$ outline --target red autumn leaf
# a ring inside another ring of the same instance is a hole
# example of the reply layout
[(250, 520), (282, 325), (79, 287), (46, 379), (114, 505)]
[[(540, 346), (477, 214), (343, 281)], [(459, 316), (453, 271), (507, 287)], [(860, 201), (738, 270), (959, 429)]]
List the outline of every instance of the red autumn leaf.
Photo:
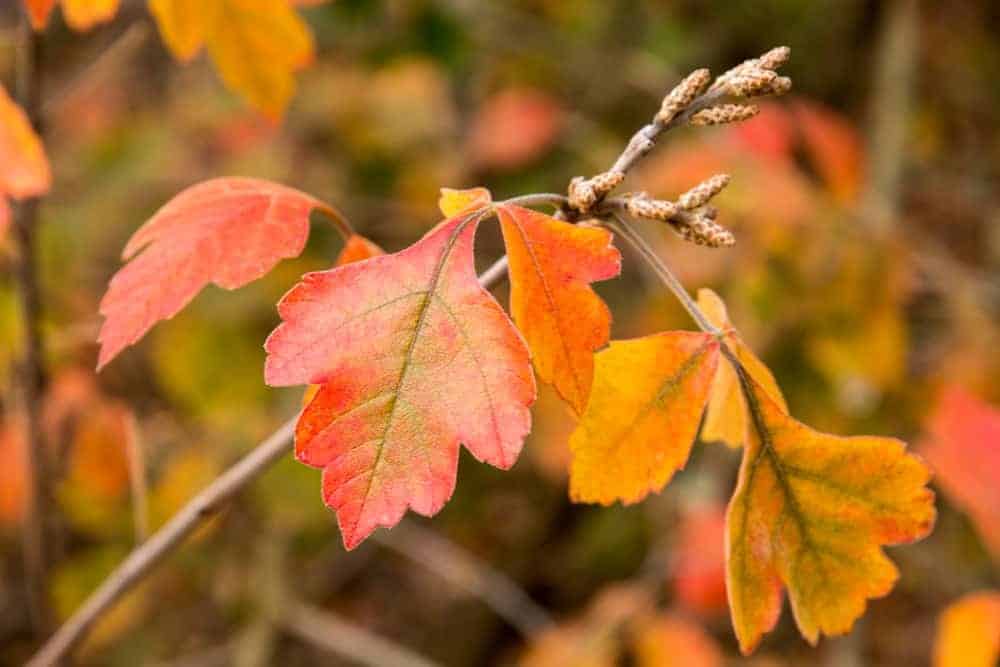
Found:
[(856, 199), (862, 180), (863, 154), (862, 142), (856, 130), (841, 116), (815, 103), (799, 100), (792, 104), (791, 109), (797, 121), (808, 154), (834, 196), (841, 203), (850, 203)]
[(682, 517), (678, 530), (672, 577), (676, 597), (683, 606), (706, 616), (711, 616), (725, 611), (727, 606), (725, 575), (725, 506), (713, 504), (687, 511)]
[(21, 522), (24, 513), (27, 495), (27, 457), (21, 420), (8, 418), (0, 424), (0, 487), (3, 491), (0, 495), (0, 525), (15, 525)]
[(485, 101), (473, 120), (468, 143), (468, 150), (471, 160), (480, 167), (508, 169), (519, 167), (540, 157), (556, 139), (563, 123), (563, 112), (555, 100), (545, 92), (529, 88), (516, 87), (501, 91)]
[(454, 490), (460, 442), (478, 459), (505, 470), (515, 463), (530, 425), (529, 407), (536, 395), (526, 344), (499, 305), (477, 282), (473, 261), (473, 239), (483, 211), (447, 219), (405, 251), (306, 275), (278, 304), (283, 322), (267, 340), (266, 381), (273, 386), (322, 384), (301, 416), (296, 431), (296, 456), (301, 462), (324, 469), (322, 485), (325, 503), (336, 511), (345, 546), (353, 549), (379, 526), (395, 526), (408, 508), (426, 516), (438, 512)]
[(309, 233), (309, 214), (315, 208), (325, 208), (322, 202), (298, 190), (262, 180), (243, 178), (220, 178), (197, 184), (183, 191), (165, 205), (131, 237), (123, 252), (123, 260), (131, 260), (112, 278), (99, 310), (106, 318), (99, 335), (101, 347), (97, 369), (106, 365), (124, 348), (136, 342), (157, 322), (173, 317), (209, 282), (232, 291), (266, 274), (282, 259), (294, 257), (302, 252)]
[(784, 108), (775, 104), (764, 104), (757, 116), (745, 122), (732, 125), (727, 129), (730, 136), (745, 150), (763, 159), (782, 161), (790, 159), (792, 153), (794, 140), (794, 129), (791, 116)]
[(514, 320), (528, 342), (539, 378), (552, 384), (578, 415), (582, 414), (587, 405), (593, 379), (594, 351), (607, 344), (610, 332), (611, 316), (608, 307), (592, 289), (590, 283), (615, 277), (621, 271), (621, 255), (613, 246), (611, 233), (602, 228), (578, 226), (519, 206), (505, 205), (497, 208), (510, 264), (511, 310)]
[(928, 433), (919, 450), (928, 460), (935, 472), (935, 479), (948, 498), (968, 514), (994, 558), (1000, 561), (1000, 411), (956, 385), (945, 390), (929, 420)]

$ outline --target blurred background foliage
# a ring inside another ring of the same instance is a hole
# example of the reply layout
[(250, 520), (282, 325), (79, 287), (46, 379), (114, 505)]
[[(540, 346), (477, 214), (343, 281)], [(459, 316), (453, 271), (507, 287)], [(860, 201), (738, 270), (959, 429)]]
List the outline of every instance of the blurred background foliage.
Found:
[[(225, 90), (204, 57), (185, 67), (169, 58), (142, 2), (125, 2), (115, 21), (85, 34), (72, 33), (57, 19), (45, 34), (45, 141), (56, 179), (41, 213), (45, 338), (50, 379), (44, 413), (56, 509), (50, 590), (57, 614), (66, 616), (138, 541), (297, 408), (302, 392), (264, 387), (262, 341), (277, 322), (274, 304), (303, 272), (329, 267), (340, 248), (337, 234), (317, 220), (306, 253), (233, 294), (214, 287), (95, 377), (97, 305), (128, 235), (184, 186), (218, 175), (246, 175), (280, 180), (332, 202), (364, 233), (391, 252), (406, 246), (436, 222), (437, 188), (487, 185), (497, 198), (563, 188), (572, 176), (603, 171), (680, 76), (701, 65), (718, 73), (777, 44), (790, 45), (795, 91), (741, 126), (684, 129), (668, 136), (625, 186), (670, 199), (713, 172), (733, 173), (733, 183), (719, 199), (720, 219), (738, 235), (734, 250), (696, 248), (650, 222), (646, 235), (690, 289), (711, 286), (727, 301), (733, 321), (777, 376), (795, 416), (823, 431), (897, 435), (915, 444), (953, 440), (938, 456), (941, 519), (933, 536), (918, 545), (890, 550), (903, 574), (891, 597), (875, 601), (850, 635), (809, 648), (795, 633), (788, 611), (754, 657), (739, 659), (728, 621), (722, 570), (724, 504), (734, 483), (739, 454), (713, 442), (697, 446), (688, 468), (663, 492), (636, 507), (570, 506), (566, 490), (570, 417), (549, 390), (543, 389), (526, 453), (511, 473), (498, 472), (463, 455), (456, 496), (432, 522), (409, 516), (403, 526), (347, 554), (318, 492), (319, 472), (284, 459), (102, 620), (79, 655), (86, 664), (348, 664), (275, 619), (275, 597), (303, 601), (446, 664), (609, 665), (927, 665), (937, 614), (960, 594), (1000, 585), (1000, 553), (987, 547), (1000, 522), (988, 489), (1000, 488), (996, 430), (959, 430), (1000, 403), (1000, 133), (999, 5), (988, 1), (947, 3), (769, 0), (725, 3), (637, 1), (337, 0), (302, 9), (317, 40), (317, 60), (297, 76), (297, 93), (283, 121), (272, 124)], [(0, 246), (0, 662), (17, 665), (30, 651), (18, 541), (25, 471), (10, 383), (19, 323), (8, 270), (10, 247)], [(691, 326), (681, 309), (633, 257), (620, 279), (597, 287), (615, 313), (615, 338)], [(506, 621), (482, 600), (483, 568), (504, 573), (546, 611), (531, 624)], [(11, 81), (16, 6), (0, 10), (0, 72)], [(478, 241), (483, 267), (502, 252), (498, 231), (485, 226)], [(949, 490), (948, 462), (983, 492), (971, 499)], [(962, 393), (945, 416), (936, 408), (946, 386)], [(969, 439), (981, 438), (982, 459), (958, 454)]]

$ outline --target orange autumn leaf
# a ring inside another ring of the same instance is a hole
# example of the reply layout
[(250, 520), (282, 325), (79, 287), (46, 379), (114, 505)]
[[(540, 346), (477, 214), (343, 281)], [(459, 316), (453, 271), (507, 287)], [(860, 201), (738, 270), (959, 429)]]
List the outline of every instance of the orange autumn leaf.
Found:
[(692, 332), (666, 332), (632, 340), (612, 341), (609, 347), (596, 355), (594, 382), (589, 401), (570, 442), (573, 458), (570, 477), (570, 496), (575, 501), (608, 504), (618, 501), (633, 503), (662, 488), (687, 461), (719, 359), (719, 343), (711, 334)]
[(49, 17), (55, 6), (57, 0), (24, 0), (24, 4), (33, 29), (37, 31), (41, 31), (46, 27)]
[[(101, 23), (109, 21), (115, 17), (119, 8), (120, 0), (61, 0), (62, 11), (66, 22), (71, 28), (77, 31), (86, 31)], [(50, 16), (56, 4), (56, 0), (24, 0), (32, 26), (37, 31), (45, 30)]]
[(527, 340), (536, 370), (542, 381), (552, 384), (578, 415), (586, 408), (593, 378), (594, 351), (604, 346), (609, 340), (611, 317), (607, 304), (590, 288), (590, 283), (615, 277), (621, 271), (621, 255), (612, 244), (612, 234), (603, 228), (575, 225), (520, 206), (504, 205), (497, 208), (508, 257), (511, 288), (511, 310), (514, 321)]
[(150, 0), (150, 8), (165, 43), (176, 58), (183, 62), (191, 60), (204, 46), (227, 87), (241, 95), (253, 106), (271, 118), (278, 118), (283, 114), (294, 92), (294, 73), (312, 61), (315, 49), (311, 32), (306, 24), (287, 0), (270, 0), (264, 3), (257, 0)]
[(470, 189), (460, 190), (448, 188), (441, 188), (438, 205), (443, 215), (448, 218), (467, 212), (482, 208), (491, 204), (491, 194), (486, 188), (479, 187)]
[(632, 630), (636, 667), (664, 667), (672, 665), (687, 667), (721, 667), (724, 661), (722, 651), (714, 639), (701, 626), (679, 614), (667, 612), (647, 615), (636, 622)]
[(46, 192), (51, 187), (51, 174), (49, 164), (41, 141), (22, 108), (13, 101), (4, 88), (0, 85), (0, 196), (22, 199), (37, 196)]
[[(718, 367), (713, 383), (701, 432), (701, 440), (708, 442), (720, 441), (732, 447), (741, 447), (747, 440), (749, 418), (746, 402), (735, 371), (730, 363), (721, 363)], [(772, 373), (743, 341), (730, 322), (725, 304), (711, 289), (703, 288), (698, 291), (697, 300), (698, 306), (710, 322), (725, 333), (724, 340), (753, 379), (764, 388), (783, 410), (788, 411), (783, 396)]]
[(243, 178), (218, 178), (195, 185), (181, 192), (165, 205), (131, 237), (122, 254), (127, 263), (112, 279), (100, 305), (100, 312), (105, 318), (99, 336), (101, 346), (98, 370), (110, 362), (121, 350), (137, 341), (157, 322), (173, 317), (210, 282), (226, 289), (235, 289), (261, 277), (282, 259), (298, 256), (302, 252), (309, 233), (309, 216), (312, 209), (325, 207), (320, 201), (297, 190), (263, 180)]
[(1000, 591), (988, 590), (969, 594), (948, 606), (940, 615), (934, 644), (933, 667), (994, 667), (1000, 659)]
[(977, 531), (996, 560), (1000, 561), (1000, 411), (958, 386), (945, 388), (928, 422), (928, 434), (918, 448), (935, 470), (936, 482), (950, 500), (969, 515)]
[(117, 14), (120, 0), (60, 0), (64, 18), (67, 24), (76, 31), (87, 31), (98, 24), (109, 21)]
[(360, 261), (384, 254), (382, 248), (368, 239), (358, 234), (354, 234), (347, 239), (335, 262), (336, 267)]
[(749, 654), (776, 623), (780, 613), (783, 587), (787, 590), (793, 614), (801, 634), (813, 645), (821, 635), (845, 634), (864, 611), (867, 600), (887, 595), (899, 575), (894, 565), (883, 552), (881, 546), (915, 541), (929, 534), (935, 519), (933, 494), (926, 486), (931, 474), (920, 458), (906, 452), (904, 442), (889, 438), (866, 436), (844, 438), (817, 432), (791, 418), (759, 383), (744, 376), (750, 395), (753, 426), (727, 516), (727, 587), (733, 624), (742, 651)]
[(473, 263), (473, 239), (483, 211), (447, 219), (405, 251), (306, 275), (278, 304), (282, 322), (267, 340), (266, 382), (273, 386), (322, 384), (298, 421), (295, 439), (296, 456), (301, 462), (323, 469), (323, 499), (336, 513), (346, 548), (353, 549), (379, 526), (395, 526), (409, 507), (420, 514), (434, 515), (454, 491), (460, 442), (478, 459), (505, 470), (514, 464), (530, 426), (529, 407), (536, 397), (527, 346), (498, 303), (478, 284)]

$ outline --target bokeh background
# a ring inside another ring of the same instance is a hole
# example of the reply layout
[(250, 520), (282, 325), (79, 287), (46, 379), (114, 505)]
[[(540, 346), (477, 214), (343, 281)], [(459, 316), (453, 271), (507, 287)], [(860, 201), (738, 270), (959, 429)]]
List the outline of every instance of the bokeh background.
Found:
[[(918, 545), (889, 549), (902, 575), (890, 597), (873, 602), (851, 634), (810, 647), (798, 636), (788, 612), (752, 658), (740, 658), (729, 623), (722, 575), (723, 509), (733, 487), (740, 454), (717, 443), (698, 443), (688, 466), (663, 492), (629, 508), (570, 505), (566, 487), (570, 419), (551, 391), (543, 389), (525, 454), (511, 472), (500, 472), (462, 455), (455, 498), (432, 521), (412, 516), (348, 554), (319, 493), (319, 472), (285, 458), (193, 537), (99, 624), (76, 657), (93, 665), (348, 665), (335, 645), (358, 642), (346, 622), (444, 665), (915, 665), (930, 664), (938, 614), (963, 594), (1000, 586), (1000, 447), (995, 406), (1000, 405), (1000, 84), (1000, 5), (986, 0), (949, 3), (767, 0), (716, 3), (637, 1), (336, 0), (301, 9), (317, 39), (317, 59), (297, 76), (297, 92), (283, 120), (271, 123), (226, 89), (205, 57), (183, 66), (167, 53), (143, 2), (125, 2), (114, 21), (85, 33), (72, 32), (56, 17), (45, 36), (44, 139), (55, 176), (40, 222), (47, 389), (43, 413), (51, 463), (52, 548), (48, 589), (57, 615), (67, 616), (133, 546), (221, 471), (296, 411), (303, 392), (264, 387), (262, 341), (278, 321), (274, 304), (302, 273), (330, 266), (342, 243), (333, 230), (316, 221), (306, 253), (235, 293), (211, 287), (96, 377), (97, 305), (128, 236), (161, 205), (187, 185), (220, 175), (258, 176), (293, 185), (339, 206), (361, 232), (392, 252), (410, 244), (437, 221), (437, 188), (487, 185), (497, 198), (564, 189), (570, 177), (604, 171), (678, 78), (700, 65), (718, 72), (781, 43), (791, 46), (794, 90), (745, 125), (675, 130), (631, 176), (626, 187), (670, 199), (711, 173), (731, 172), (734, 182), (719, 198), (720, 218), (739, 239), (733, 249), (698, 248), (653, 225), (642, 230), (691, 291), (709, 286), (724, 296), (735, 324), (774, 372), (796, 417), (823, 431), (898, 435), (926, 454), (937, 471), (940, 516), (935, 533)], [(11, 373), (20, 340), (7, 243), (0, 241), (0, 663), (19, 664), (34, 646), (26, 610), (19, 539), (26, 471)], [(626, 249), (624, 276), (597, 288), (612, 307), (616, 338), (692, 326), (680, 308)], [(6, 0), (0, 9), (0, 74), (11, 83), (18, 3)], [(502, 253), (498, 231), (486, 225), (478, 242), (483, 267)]]

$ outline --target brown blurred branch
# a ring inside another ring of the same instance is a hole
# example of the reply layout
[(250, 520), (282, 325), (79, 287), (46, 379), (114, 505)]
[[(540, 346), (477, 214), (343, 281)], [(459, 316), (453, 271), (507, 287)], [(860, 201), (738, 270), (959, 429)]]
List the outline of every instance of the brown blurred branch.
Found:
[(302, 603), (292, 603), (283, 615), (282, 624), (285, 631), (323, 650), (371, 667), (437, 667), (436, 663), (408, 649), (346, 621), (336, 615), (316, 607)]
[(885, 233), (891, 229), (899, 212), (902, 176), (905, 165), (907, 118), (911, 110), (919, 41), (919, 20), (920, 12), (918, 0), (896, 0), (886, 4), (886, 14), (876, 53), (877, 59), (872, 89), (878, 92), (873, 98), (869, 139), (866, 187), (861, 202), (862, 219), (877, 233)]
[[(18, 395), (24, 414), (24, 440), (29, 471), (23, 525), (23, 546), (29, 616), (37, 634), (42, 637), (52, 621), (45, 588), (47, 579), (47, 508), (48, 504), (46, 452), (41, 422), (41, 402), (46, 381), (41, 323), (41, 303), (37, 249), (38, 199), (32, 198), (18, 203), (14, 207), (12, 232), (17, 248), (13, 272), (22, 330), (21, 358), (18, 370)], [(41, 38), (32, 29), (27, 14), (23, 12), (16, 49), (17, 80), (15, 94), (37, 134), (42, 135), (40, 105), (43, 78)]]
[(47, 114), (57, 113), (78, 94), (100, 84), (108, 73), (128, 62), (143, 45), (151, 32), (151, 27), (146, 20), (140, 19), (134, 22), (106, 46), (102, 46), (98, 55), (93, 58), (87, 58), (87, 64), (74, 74), (71, 79), (63, 84), (61, 88), (48, 97), (43, 104), (43, 112)]
[(444, 538), (411, 522), (402, 522), (390, 532), (374, 534), (374, 539), (383, 545), (425, 567), (486, 603), (495, 613), (506, 621), (526, 638), (531, 638), (552, 625), (553, 621), (547, 612), (532, 600), (530, 596), (515, 582), (489, 564)]

